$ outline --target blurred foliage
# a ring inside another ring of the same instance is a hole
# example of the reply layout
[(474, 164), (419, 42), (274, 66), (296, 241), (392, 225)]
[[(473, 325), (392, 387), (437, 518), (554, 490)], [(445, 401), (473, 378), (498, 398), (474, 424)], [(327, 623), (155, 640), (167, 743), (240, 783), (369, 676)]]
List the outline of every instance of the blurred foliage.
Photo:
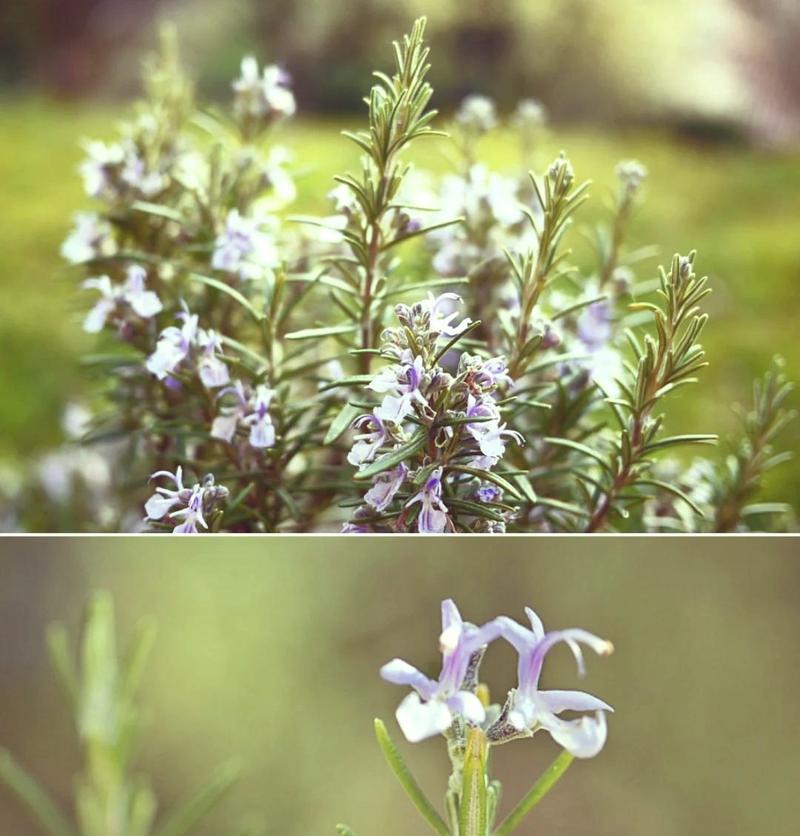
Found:
[[(500, 612), (519, 618), (524, 604), (534, 605), (551, 628), (581, 624), (614, 641), (617, 651), (607, 660), (588, 659), (590, 689), (614, 706), (606, 749), (593, 763), (576, 763), (537, 810), (537, 831), (561, 836), (792, 835), (796, 833), (796, 736), (791, 734), (800, 674), (795, 663), (800, 569), (791, 540), (687, 540), (502, 539), (489, 558), (482, 540), (426, 539), (411, 549), (399, 539), (372, 538), (220, 541), (149, 539), (144, 550), (140, 540), (5, 541), (0, 592), (0, 740), (38, 775), (66, 810), (79, 766), (72, 753), (72, 731), (42, 643), (46, 623), (58, 618), (74, 633), (88, 589), (107, 588), (116, 598), (120, 633), (126, 636), (143, 613), (154, 615), (160, 634), (142, 684), (142, 700), (149, 708), (139, 763), (166, 807), (206, 775), (206, 766), (233, 754), (245, 759), (244, 778), (208, 822), (205, 835), (225, 833), (241, 809), (264, 809), (270, 835), (323, 836), (345, 819), (357, 834), (399, 836), (416, 833), (407, 800), (389, 775), (373, 736), (373, 717), (381, 717), (398, 740), (394, 712), (403, 692), (379, 680), (378, 667), (394, 656), (413, 658), (426, 672), (437, 672), (439, 601), (452, 594), (465, 617), (480, 623)], [(503, 816), (556, 754), (556, 745), (539, 737), (502, 746), (492, 764), (504, 785)], [(397, 743), (426, 791), (434, 794), (447, 761), (436, 742), (413, 744)], [(514, 683), (515, 653), (500, 645), (483, 668), (485, 681), (499, 694)], [(571, 657), (565, 648), (547, 660), (544, 687), (578, 685)], [(39, 836), (0, 790), (0, 833)]]
[[(650, 171), (645, 204), (633, 220), (631, 242), (661, 241), (666, 249), (658, 255), (662, 261), (672, 252), (698, 248), (698, 269), (711, 276), (710, 323), (703, 337), (712, 367), (689, 399), (677, 394), (669, 409), (683, 425), (717, 429), (724, 436), (738, 427), (730, 406), (749, 401), (752, 379), (762, 374), (774, 353), (784, 354), (788, 379), (800, 380), (800, 351), (791, 331), (796, 315), (796, 285), (800, 261), (800, 239), (795, 235), (800, 204), (800, 160), (794, 155), (767, 155), (750, 150), (683, 143), (649, 132), (602, 133), (587, 131), (562, 131), (544, 142), (535, 165), (544, 166), (561, 146), (568, 149), (578, 175), (594, 178), (593, 199), (586, 211), (589, 222), (599, 217), (614, 180), (613, 167), (621, 157), (637, 156)], [(0, 232), (0, 296), (4, 313), (0, 326), (0, 382), (9, 396), (0, 401), (0, 461), (21, 461), (61, 440), (60, 416), (65, 404), (88, 390), (77, 359), (89, 346), (80, 329), (78, 312), (84, 306), (71, 272), (59, 262), (58, 247), (68, 228), (71, 212), (84, 204), (75, 167), (80, 157), (79, 140), (84, 135), (110, 136), (114, 111), (57, 106), (39, 101), (6, 101), (0, 111), (0, 208), (9, 220)], [(339, 133), (341, 122), (300, 120), (282, 128), (280, 140), (292, 148), (299, 171), (297, 212), (323, 212), (333, 173), (353, 167), (356, 153)], [(800, 496), (800, 469), (792, 463), (769, 475), (765, 501)], [(481, 157), (501, 171), (518, 152), (510, 137), (501, 132), (481, 145)], [(411, 156), (425, 167), (440, 171), (447, 166), (443, 141), (431, 140)], [(782, 442), (789, 449), (798, 448), (800, 429), (795, 422)], [(592, 252), (578, 242), (578, 260), (589, 264)], [(655, 275), (655, 259), (640, 270), (641, 279)]]

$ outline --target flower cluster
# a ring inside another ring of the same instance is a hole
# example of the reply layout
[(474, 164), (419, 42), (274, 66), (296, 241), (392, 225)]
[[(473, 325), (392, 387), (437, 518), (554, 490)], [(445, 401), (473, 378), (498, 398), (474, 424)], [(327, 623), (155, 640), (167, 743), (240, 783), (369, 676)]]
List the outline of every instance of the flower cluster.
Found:
[(232, 85), (235, 95), (233, 108), (236, 116), (244, 120), (251, 119), (269, 122), (294, 115), (296, 108), (294, 96), (289, 86), (290, 79), (285, 71), (274, 65), (266, 66), (259, 72), (258, 61), (252, 56), (247, 56), (241, 62), (241, 75)]
[(163, 309), (158, 295), (154, 291), (146, 289), (146, 269), (134, 264), (127, 268), (125, 281), (121, 284), (114, 284), (108, 275), (88, 279), (83, 282), (84, 288), (97, 290), (101, 296), (84, 319), (84, 330), (90, 333), (98, 333), (105, 327), (109, 319), (113, 319), (119, 329), (123, 329), (130, 321), (131, 315), (141, 320), (150, 320)]
[[(559, 644), (566, 644), (575, 656), (579, 674), (585, 674), (581, 645), (585, 645), (599, 655), (609, 655), (613, 649), (612, 643), (584, 630), (576, 628), (546, 632), (540, 619), (532, 609), (526, 608), (530, 629), (503, 615), (479, 627), (464, 621), (452, 599), (442, 602), (442, 630), (438, 641), (443, 660), (440, 676), (435, 681), (402, 659), (394, 659), (381, 668), (381, 675), (386, 681), (413, 688), (397, 709), (396, 718), (406, 738), (413, 743), (439, 734), (464, 738), (469, 727), (482, 728), (490, 745), (496, 745), (544, 731), (575, 757), (592, 758), (602, 750), (607, 736), (606, 712), (614, 711), (605, 701), (581, 691), (541, 689), (540, 679), (544, 661), (548, 653)], [(488, 645), (498, 639), (508, 642), (518, 654), (518, 685), (509, 692), (503, 705), (487, 705), (479, 696), (479, 668)], [(566, 719), (560, 716), (566, 711), (584, 712), (578, 719)]]
[(245, 386), (241, 380), (236, 380), (232, 385), (220, 391), (219, 396), (221, 401), (228, 395), (231, 402), (222, 406), (212, 425), (211, 432), (212, 437), (229, 443), (233, 442), (238, 430), (243, 427), (248, 433), (248, 443), (250, 447), (258, 450), (273, 447), (276, 439), (274, 426), (269, 411), (270, 403), (275, 394), (274, 390), (262, 384), (255, 387)]
[[(415, 522), (420, 533), (443, 533), (464, 525), (474, 501), (502, 509), (502, 492), (490, 489), (492, 470), (504, 456), (507, 438), (522, 444), (522, 438), (504, 423), (494, 394), (509, 384), (504, 357), (487, 359), (462, 353), (457, 360), (447, 351), (473, 324), (467, 318), (455, 324), (458, 313), (452, 307), (461, 300), (453, 293), (445, 293), (410, 306), (398, 305), (395, 312), (401, 327), (384, 332), (383, 355), (394, 361), (371, 379), (366, 388), (383, 396), (380, 404), (354, 421), (357, 432), (347, 460), (360, 469), (357, 478), (372, 477), (372, 486), (363, 497), (366, 507), (359, 510), (347, 530), (367, 530), (370, 508), (374, 523), (404, 531)], [(502, 527), (505, 517), (498, 512), (495, 528)]]
[(210, 528), (207, 520), (223, 505), (228, 496), (228, 489), (221, 485), (217, 485), (212, 474), (206, 475), (201, 483), (195, 483), (191, 488), (184, 486), (182, 469), (179, 465), (174, 473), (167, 471), (157, 471), (151, 475), (151, 479), (164, 478), (170, 481), (174, 487), (170, 488), (159, 486), (145, 504), (146, 519), (153, 521), (169, 520), (176, 523), (172, 533), (181, 534), (198, 534), (198, 525), (205, 529)]
[(154, 352), (147, 358), (146, 367), (149, 372), (172, 388), (180, 388), (179, 371), (190, 371), (196, 373), (205, 388), (214, 388), (225, 386), (230, 380), (228, 367), (221, 357), (222, 347), (221, 338), (214, 330), (200, 328), (198, 315), (191, 313), (186, 304), (176, 316), (183, 323), (181, 327), (169, 326), (161, 330)]

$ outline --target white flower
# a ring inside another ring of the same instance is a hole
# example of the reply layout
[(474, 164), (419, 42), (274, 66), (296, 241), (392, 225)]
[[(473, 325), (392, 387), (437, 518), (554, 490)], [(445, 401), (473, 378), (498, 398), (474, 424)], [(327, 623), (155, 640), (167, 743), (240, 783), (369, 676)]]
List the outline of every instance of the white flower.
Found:
[(215, 269), (238, 274), (242, 279), (255, 279), (263, 276), (265, 271), (279, 266), (280, 260), (278, 249), (273, 232), (267, 227), (276, 225), (275, 219), (265, 215), (257, 218), (244, 217), (236, 210), (231, 210), (228, 214), (223, 232), (217, 237), (211, 263)]
[(129, 307), (135, 314), (143, 319), (150, 319), (162, 310), (162, 305), (156, 293), (145, 289), (146, 271), (141, 266), (133, 265), (128, 267), (126, 281), (120, 285), (113, 284), (107, 275), (87, 279), (82, 284), (83, 288), (99, 290), (100, 298), (88, 313), (84, 321), (84, 330), (90, 333), (97, 333), (104, 328), (108, 318), (118, 308)]
[(110, 257), (116, 253), (117, 246), (113, 236), (113, 230), (110, 223), (102, 219), (95, 213), (80, 212), (75, 214), (74, 219), (75, 226), (61, 245), (60, 253), (64, 259), (73, 264), (77, 264), (96, 258)]
[(241, 77), (234, 81), (232, 86), (235, 93), (234, 108), (237, 115), (259, 118), (268, 117), (287, 117), (293, 115), (296, 109), (295, 99), (288, 85), (288, 75), (276, 65), (265, 66), (261, 75), (255, 58), (249, 55), (241, 61)]
[(460, 124), (479, 133), (485, 133), (497, 126), (497, 117), (494, 102), (489, 97), (473, 94), (464, 98), (456, 114), (456, 121)]

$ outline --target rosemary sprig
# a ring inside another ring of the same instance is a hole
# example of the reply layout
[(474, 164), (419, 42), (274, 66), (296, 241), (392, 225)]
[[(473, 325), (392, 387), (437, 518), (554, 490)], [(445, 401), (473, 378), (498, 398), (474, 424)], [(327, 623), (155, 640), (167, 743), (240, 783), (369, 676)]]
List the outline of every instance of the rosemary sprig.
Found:
[(653, 415), (666, 395), (680, 386), (697, 381), (694, 376), (707, 365), (703, 348), (697, 341), (707, 321), (707, 314), (699, 313), (699, 304), (710, 292), (706, 277), (697, 278), (693, 270), (695, 251), (687, 257), (674, 256), (669, 274), (660, 267), (660, 304), (649, 302), (633, 303), (630, 308), (652, 312), (656, 335), (645, 335), (643, 347), (631, 333), (630, 341), (638, 362), (631, 382), (618, 381), (622, 394), (621, 398), (606, 398), (619, 424), (619, 432), (609, 455), (605, 456), (589, 448), (582, 450), (599, 465), (597, 476), (584, 480), (595, 487), (587, 495), (590, 514), (585, 530), (590, 533), (604, 528), (612, 511), (626, 514), (625, 505), (633, 499), (630, 492), (650, 468), (654, 454), (665, 448), (690, 443), (714, 443), (715, 435), (684, 435), (658, 439), (664, 415)]
[(754, 382), (753, 403), (752, 409), (741, 415), (743, 434), (731, 456), (727, 459), (726, 469), (715, 505), (714, 531), (729, 532), (734, 530), (748, 510), (747, 503), (760, 488), (764, 477), (770, 470), (794, 457), (791, 451), (775, 453), (772, 442), (796, 417), (797, 411), (785, 408), (785, 404), (794, 387), (785, 379), (780, 358), (776, 358), (771, 369), (759, 380)]

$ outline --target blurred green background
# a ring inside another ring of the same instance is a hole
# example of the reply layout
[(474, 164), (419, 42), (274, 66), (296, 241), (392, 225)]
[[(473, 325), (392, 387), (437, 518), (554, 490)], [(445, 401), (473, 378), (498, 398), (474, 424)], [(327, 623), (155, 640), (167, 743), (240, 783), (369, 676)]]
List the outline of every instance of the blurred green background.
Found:
[[(544, 167), (561, 147), (571, 154), (578, 176), (594, 180), (588, 220), (599, 219), (618, 159), (638, 157), (650, 170), (646, 201), (633, 226), (633, 243), (659, 245), (662, 260), (697, 247), (699, 269), (711, 275), (710, 324), (705, 336), (711, 365), (700, 387), (676, 393), (672, 403), (676, 432), (731, 432), (737, 425), (729, 407), (749, 399), (752, 378), (764, 371), (774, 353), (785, 355), (789, 377), (800, 380), (800, 349), (793, 329), (800, 307), (800, 71), (800, 6), (793, 0), (654, 0), (646, 5), (629, 0), (517, 0), (426, 3), (419, 0), (359, 0), (343, 5), (311, 0), (222, 0), (146, 0), (41, 0), (35, 4), (7, 4), (0, 17), (0, 151), (0, 365), (0, 461), (19, 465), (60, 440), (62, 408), (90, 389), (77, 361), (93, 342), (80, 333), (81, 296), (57, 252), (75, 210), (87, 207), (76, 171), (82, 136), (109, 138), (136, 87), (141, 55), (152, 46), (159, 18), (175, 20), (188, 62), (206, 94), (223, 98), (245, 50), (285, 64), (294, 80), (302, 116), (282, 128), (279, 139), (293, 149), (296, 166), (304, 170), (296, 212), (322, 210), (334, 174), (357, 164), (356, 155), (338, 130), (355, 126), (371, 68), (389, 63), (388, 41), (404, 32), (415, 14), (429, 14), (436, 104), (448, 113), (467, 91), (490, 92), (507, 109), (521, 96), (538, 96), (553, 114), (555, 123), (542, 143), (537, 164)], [(773, 474), (765, 497), (795, 502), (800, 494), (800, 467), (788, 464)], [(515, 167), (518, 155), (509, 135), (501, 133), (481, 146), (484, 159), (501, 170)], [(446, 169), (443, 141), (425, 145), (414, 159), (438, 171)], [(800, 423), (784, 438), (784, 447), (800, 445)], [(578, 234), (572, 237), (579, 260), (588, 261), (588, 251)], [(641, 279), (655, 275), (655, 260), (642, 265)]]
[[(588, 677), (578, 686), (573, 662), (564, 647), (549, 656), (542, 682), (549, 688), (583, 687), (614, 704), (608, 744), (597, 760), (576, 763), (521, 833), (572, 836), (705, 836), (711, 834), (794, 836), (798, 818), (796, 735), (800, 571), (795, 540), (724, 539), (690, 541), (506, 539), (489, 554), (486, 540), (427, 540), (409, 549), (402, 540), (281, 538), (272, 540), (202, 541), (148, 540), (148, 550), (130, 540), (7, 540), (0, 561), (0, 739), (67, 807), (79, 762), (67, 716), (44, 651), (44, 628), (58, 618), (76, 634), (86, 594), (99, 587), (111, 590), (118, 604), (120, 637), (125, 638), (140, 615), (154, 614), (161, 628), (141, 695), (150, 721), (138, 759), (166, 806), (232, 754), (245, 758), (245, 777), (202, 832), (207, 836), (227, 832), (243, 811), (263, 810), (272, 835), (323, 836), (344, 820), (362, 836), (407, 836), (425, 831), (388, 772), (372, 736), (372, 717), (383, 717), (399, 741), (393, 712), (405, 692), (378, 679), (379, 666), (397, 654), (432, 674), (438, 673), (439, 601), (452, 595), (466, 618), (480, 622), (501, 613), (521, 618), (523, 605), (534, 605), (550, 629), (580, 625), (614, 641), (617, 650), (609, 659), (588, 658)], [(495, 752), (494, 768), (504, 783), (506, 810), (557, 752), (549, 737), (508, 744)], [(400, 746), (428, 792), (438, 800), (447, 765), (441, 744), (430, 742)], [(515, 682), (515, 655), (501, 643), (491, 648), (482, 673), (497, 697)], [(24, 836), (37, 833), (0, 788), (0, 833)]]

